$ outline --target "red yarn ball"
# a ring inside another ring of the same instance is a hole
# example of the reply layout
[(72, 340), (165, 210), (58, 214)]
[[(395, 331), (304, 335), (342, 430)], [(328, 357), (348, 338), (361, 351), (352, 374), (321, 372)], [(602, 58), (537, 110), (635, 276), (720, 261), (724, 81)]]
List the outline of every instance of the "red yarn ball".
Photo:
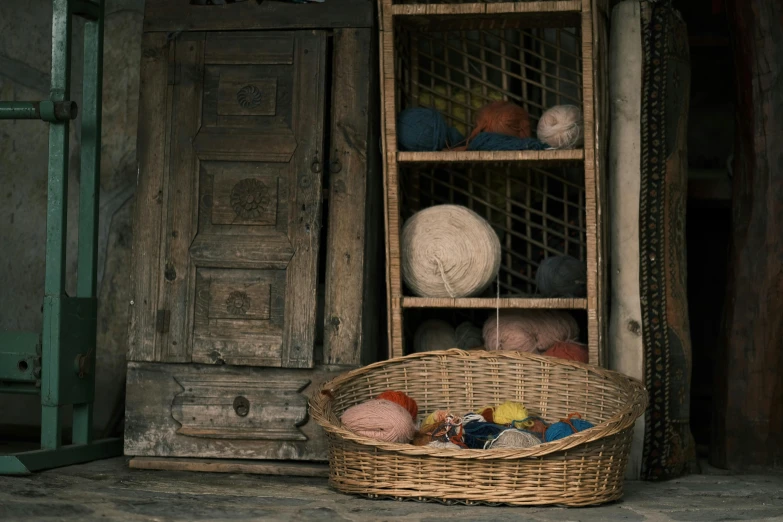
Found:
[(509, 101), (496, 101), (482, 107), (478, 112), (476, 116), (476, 126), (468, 138), (468, 142), (477, 136), (481, 132), (497, 133), (522, 138), (527, 138), (531, 136), (531, 126), (528, 112), (524, 108)]
[(589, 363), (589, 354), (585, 345), (569, 341), (561, 341), (554, 344), (542, 354), (548, 356), (585, 363)]
[(416, 401), (403, 392), (388, 390), (377, 396), (376, 399), (381, 400), (387, 400), (403, 406), (410, 414), (413, 420), (416, 420), (418, 413), (418, 406)]

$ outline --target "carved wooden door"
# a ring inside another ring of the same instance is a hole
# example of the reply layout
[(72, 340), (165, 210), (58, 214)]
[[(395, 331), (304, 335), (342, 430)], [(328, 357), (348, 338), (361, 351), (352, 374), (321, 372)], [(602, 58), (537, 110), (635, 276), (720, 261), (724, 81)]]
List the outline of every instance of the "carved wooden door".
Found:
[(140, 214), (140, 231), (162, 230), (158, 252), (150, 252), (150, 259), (160, 259), (160, 266), (136, 267), (136, 295), (150, 296), (136, 306), (135, 321), (150, 322), (131, 330), (138, 332), (131, 343), (132, 360), (297, 368), (312, 368), (315, 330), (318, 250), (321, 215), (326, 40), (323, 31), (241, 32), (184, 33), (172, 41), (161, 42), (169, 63), (155, 64), (154, 51), (147, 49), (148, 66), (167, 67), (168, 85), (165, 102), (168, 114), (167, 131), (139, 163), (162, 162), (160, 177), (148, 172), (138, 196), (148, 195), (149, 213)]

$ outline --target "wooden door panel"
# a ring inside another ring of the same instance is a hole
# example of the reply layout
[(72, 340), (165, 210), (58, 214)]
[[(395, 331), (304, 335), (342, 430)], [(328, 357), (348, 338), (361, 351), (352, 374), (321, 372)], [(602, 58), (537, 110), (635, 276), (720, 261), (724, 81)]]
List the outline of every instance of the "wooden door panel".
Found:
[(194, 328), (193, 362), (212, 364), (224, 364), (280, 367), (282, 351), (285, 290), (285, 270), (209, 269), (197, 269), (196, 282), (196, 304)]
[(193, 281), (193, 318), (191, 361), (199, 363), (304, 368), (312, 367), (315, 333), (317, 270), (320, 228), (326, 46), (324, 33), (306, 31), (274, 34), (232, 33), (208, 35), (205, 44), (201, 127), (191, 143), (199, 162), (192, 179), (197, 179), (197, 231), (189, 251)]

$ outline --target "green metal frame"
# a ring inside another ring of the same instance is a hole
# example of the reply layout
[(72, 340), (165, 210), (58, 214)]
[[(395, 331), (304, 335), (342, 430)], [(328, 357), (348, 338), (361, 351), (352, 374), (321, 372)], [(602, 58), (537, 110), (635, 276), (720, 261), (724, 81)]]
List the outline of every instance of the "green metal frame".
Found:
[[(52, 49), (51, 99), (39, 102), (0, 102), (0, 119), (40, 119), (49, 123), (49, 151), (46, 244), (46, 267), (42, 333), (14, 332), (0, 333), (0, 393), (41, 393), (41, 450), (0, 456), (0, 474), (20, 474), (122, 455), (122, 438), (92, 440), (97, 310), (97, 263), (100, 162), (104, 0), (53, 0)], [(71, 23), (73, 15), (85, 18), (83, 95), (81, 127), (81, 162), (77, 275), (77, 296), (69, 297), (65, 292), (68, 159), (70, 122), (77, 117), (77, 105), (70, 100), (71, 44)], [(63, 446), (61, 436), (61, 406), (73, 405), (72, 444)]]

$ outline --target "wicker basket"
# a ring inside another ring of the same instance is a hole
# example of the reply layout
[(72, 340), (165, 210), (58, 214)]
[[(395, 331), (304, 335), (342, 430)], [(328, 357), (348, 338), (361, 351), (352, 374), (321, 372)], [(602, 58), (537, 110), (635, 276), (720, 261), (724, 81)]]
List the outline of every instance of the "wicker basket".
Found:
[[(624, 475), (630, 449), (634, 422), (647, 408), (647, 392), (640, 382), (623, 375), (594, 366), (547, 357), (509, 352), (463, 351), (455, 349), (405, 356), (378, 363), (349, 372), (325, 384), (311, 399), (310, 414), (326, 430), (329, 442), (330, 483), (341, 492), (374, 497), (439, 501), (448, 503), (588, 506), (616, 500), (622, 497)], [(338, 417), (348, 408), (390, 389), (404, 391), (417, 401), (421, 417), (435, 410), (449, 408), (456, 412), (473, 411), (483, 406), (514, 400), (524, 403), (531, 412), (549, 420), (558, 420), (576, 411), (596, 426), (557, 441), (525, 449), (440, 449), (379, 441), (357, 435), (342, 426)]]

